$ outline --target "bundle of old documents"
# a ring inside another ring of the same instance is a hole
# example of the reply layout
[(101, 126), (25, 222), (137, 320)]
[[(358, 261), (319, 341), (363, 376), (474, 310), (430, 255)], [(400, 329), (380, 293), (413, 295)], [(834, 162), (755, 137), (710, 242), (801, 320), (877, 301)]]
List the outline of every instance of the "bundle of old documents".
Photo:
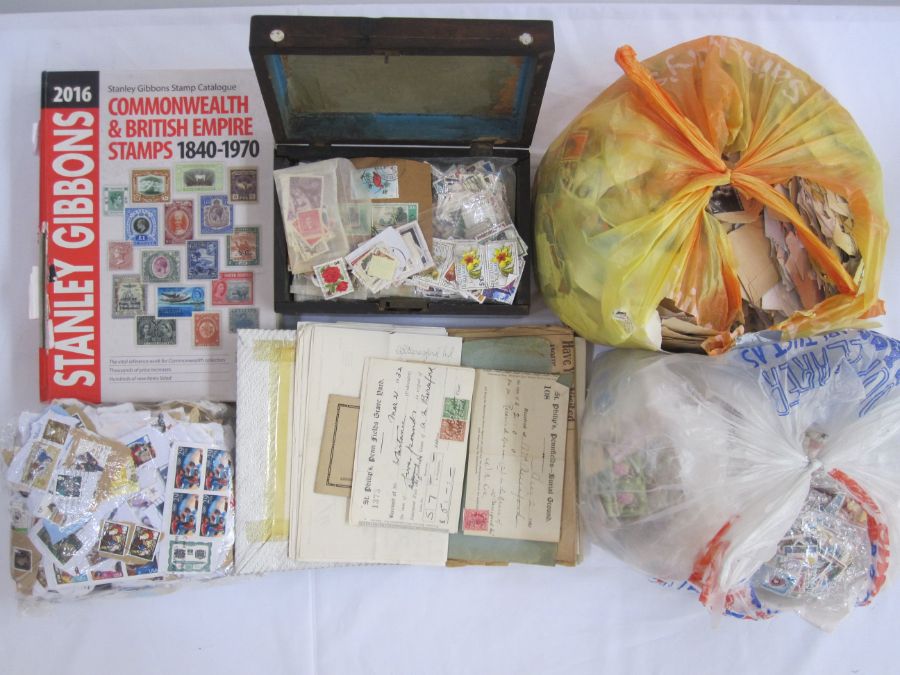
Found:
[(239, 344), (238, 423), (239, 472), (237, 477), (236, 572), (245, 573), (340, 564), (395, 563), (439, 565), (474, 563), (576, 564), (577, 556), (575, 409), (579, 391), (583, 392), (583, 346), (562, 326), (467, 330), (343, 323), (331, 324), (300, 323), (296, 331), (241, 331)]
[(296, 300), (327, 299), (357, 300), (375, 297), (421, 297), (512, 304), (525, 271), (526, 245), (515, 228), (508, 204), (507, 185), (513, 178), (510, 165), (496, 159), (476, 159), (464, 161), (434, 160), (429, 162), (396, 158), (336, 158), (277, 170), (275, 176), (292, 276), (291, 291)]
[[(838, 292), (828, 275), (812, 260), (791, 223), (776, 211), (754, 202), (744, 203), (733, 187), (723, 186), (715, 190), (706, 211), (726, 230), (734, 254), (742, 296), (744, 331), (751, 332), (764, 330), (786, 319), (796, 311), (809, 309)], [(864, 269), (860, 253), (853, 237), (853, 219), (846, 199), (826, 188), (798, 176), (774, 188), (795, 207), (813, 232), (832, 252), (856, 283), (860, 281)], [(717, 331), (698, 325), (692, 315), (680, 308), (670, 299), (665, 299), (658, 308), (662, 322), (663, 348), (668, 349), (702, 351), (701, 343)]]

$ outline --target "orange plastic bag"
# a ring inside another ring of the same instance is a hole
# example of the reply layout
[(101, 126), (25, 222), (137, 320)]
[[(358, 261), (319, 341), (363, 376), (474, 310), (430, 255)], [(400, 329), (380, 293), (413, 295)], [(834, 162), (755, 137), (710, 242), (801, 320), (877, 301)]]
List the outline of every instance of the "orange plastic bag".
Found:
[[(710, 354), (726, 350), (743, 330), (741, 292), (733, 250), (719, 222), (705, 210), (715, 187), (732, 184), (743, 202), (770, 209), (792, 225), (810, 260), (836, 291), (830, 297), (774, 326), (785, 340), (834, 329), (870, 325), (862, 320), (884, 313), (878, 292), (888, 227), (884, 215), (880, 164), (851, 116), (824, 88), (788, 62), (752, 44), (731, 38), (710, 36), (682, 44), (640, 63), (629, 45), (616, 51), (616, 60), (626, 74), (588, 105), (550, 146), (540, 166), (536, 182), (535, 227), (539, 281), (547, 302), (563, 321), (590, 340), (611, 345), (660, 349), (661, 342), (659, 303), (668, 297), (710, 331), (702, 347)], [(803, 178), (846, 198), (852, 218), (852, 235), (863, 262), (852, 277), (834, 254), (809, 227), (792, 203), (773, 187), (796, 177)]]

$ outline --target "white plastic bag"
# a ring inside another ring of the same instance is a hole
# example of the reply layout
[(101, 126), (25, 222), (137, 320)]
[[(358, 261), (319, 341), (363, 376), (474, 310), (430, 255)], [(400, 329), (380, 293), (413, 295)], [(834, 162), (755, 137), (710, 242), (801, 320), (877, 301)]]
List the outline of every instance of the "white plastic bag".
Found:
[(845, 331), (786, 343), (755, 343), (713, 360), (689, 354), (669, 355), (620, 350), (606, 353), (595, 363), (581, 436), (580, 505), (586, 536), (625, 560), (661, 580), (688, 580), (699, 591), (701, 601), (714, 611), (761, 619), (781, 610), (794, 610), (821, 628), (831, 628), (855, 605), (868, 603), (886, 581), (890, 540), (900, 514), (900, 394), (894, 390), (900, 375), (900, 342), (870, 331)]

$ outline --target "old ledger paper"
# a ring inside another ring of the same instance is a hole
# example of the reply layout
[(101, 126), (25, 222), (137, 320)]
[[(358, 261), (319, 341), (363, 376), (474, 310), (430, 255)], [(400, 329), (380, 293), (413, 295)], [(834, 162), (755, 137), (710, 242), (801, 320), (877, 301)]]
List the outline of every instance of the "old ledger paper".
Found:
[(569, 389), (551, 377), (531, 374), (496, 371), (477, 371), (469, 459), (466, 478), (466, 492), (463, 517), (464, 532), (469, 535), (551, 542), (559, 542), (565, 455), (566, 417)]

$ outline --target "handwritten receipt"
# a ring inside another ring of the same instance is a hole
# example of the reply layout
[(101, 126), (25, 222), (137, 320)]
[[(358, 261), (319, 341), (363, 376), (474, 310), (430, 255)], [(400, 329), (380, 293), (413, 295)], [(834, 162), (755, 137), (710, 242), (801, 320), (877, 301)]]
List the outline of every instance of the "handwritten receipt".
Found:
[(475, 369), (377, 359), (369, 359), (363, 376), (350, 508), (350, 523), (355, 524), (393, 525), (456, 532), (458, 527), (463, 478), (465, 467)]
[(560, 532), (569, 389), (551, 377), (531, 374), (478, 370), (477, 374), (463, 516), (464, 534), (558, 543)]

